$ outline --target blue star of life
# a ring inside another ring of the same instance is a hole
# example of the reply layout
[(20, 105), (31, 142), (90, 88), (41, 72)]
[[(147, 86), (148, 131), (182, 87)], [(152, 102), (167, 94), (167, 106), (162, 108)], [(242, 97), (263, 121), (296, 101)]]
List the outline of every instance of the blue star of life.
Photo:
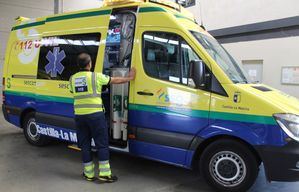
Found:
[(60, 51), (60, 48), (58, 47), (54, 47), (53, 52), (49, 51), (46, 57), (49, 62), (45, 67), (46, 73), (49, 74), (50, 72), (50, 76), (53, 77), (57, 77), (57, 73), (62, 74), (64, 67), (61, 62), (66, 56), (64, 50)]

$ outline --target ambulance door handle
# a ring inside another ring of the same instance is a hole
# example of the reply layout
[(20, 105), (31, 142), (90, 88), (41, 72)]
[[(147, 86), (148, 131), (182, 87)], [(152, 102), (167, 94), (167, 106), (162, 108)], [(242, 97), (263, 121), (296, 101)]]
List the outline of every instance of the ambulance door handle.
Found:
[(138, 93), (137, 91), (137, 94), (145, 96), (153, 96), (155, 94), (148, 92), (139, 91)]

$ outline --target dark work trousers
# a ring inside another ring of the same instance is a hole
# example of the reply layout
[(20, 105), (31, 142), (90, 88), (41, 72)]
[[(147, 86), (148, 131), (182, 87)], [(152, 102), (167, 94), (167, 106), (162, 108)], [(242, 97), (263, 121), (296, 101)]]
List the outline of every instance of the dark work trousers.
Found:
[(91, 139), (93, 138), (96, 146), (98, 159), (100, 161), (105, 161), (109, 160), (109, 141), (108, 130), (107, 125), (105, 120), (105, 116), (104, 112), (97, 112), (99, 113), (95, 113), (86, 115), (76, 115), (75, 117), (77, 129), (78, 146), (81, 148), (82, 153), (82, 157), (83, 163), (87, 163), (92, 161), (91, 143)]

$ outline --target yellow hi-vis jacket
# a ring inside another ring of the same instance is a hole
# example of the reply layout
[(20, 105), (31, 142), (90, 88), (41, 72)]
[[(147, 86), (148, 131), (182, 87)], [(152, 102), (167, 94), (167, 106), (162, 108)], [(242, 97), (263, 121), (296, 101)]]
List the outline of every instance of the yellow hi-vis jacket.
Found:
[(101, 97), (101, 93), (102, 85), (107, 85), (110, 81), (110, 77), (105, 75), (101, 73), (98, 73), (86, 71), (82, 71), (77, 73), (70, 77), (70, 90), (73, 94), (74, 98), (74, 109), (75, 115), (83, 115), (90, 114), (103, 111), (103, 105)]

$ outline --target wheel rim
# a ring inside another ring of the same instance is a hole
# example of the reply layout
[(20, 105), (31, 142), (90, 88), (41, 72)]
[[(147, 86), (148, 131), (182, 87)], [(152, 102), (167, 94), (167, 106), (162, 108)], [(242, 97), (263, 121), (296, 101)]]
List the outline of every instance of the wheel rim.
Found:
[(214, 180), (221, 185), (227, 187), (233, 187), (238, 185), (243, 182), (247, 173), (246, 166), (246, 165), (243, 159), (237, 154), (233, 152), (229, 151), (221, 151), (214, 155), (211, 159), (209, 166), (210, 172)]
[(39, 135), (38, 131), (35, 120), (36, 119), (32, 118), (28, 121), (27, 126), (27, 134), (31, 140), (36, 141), (40, 138), (40, 133)]

